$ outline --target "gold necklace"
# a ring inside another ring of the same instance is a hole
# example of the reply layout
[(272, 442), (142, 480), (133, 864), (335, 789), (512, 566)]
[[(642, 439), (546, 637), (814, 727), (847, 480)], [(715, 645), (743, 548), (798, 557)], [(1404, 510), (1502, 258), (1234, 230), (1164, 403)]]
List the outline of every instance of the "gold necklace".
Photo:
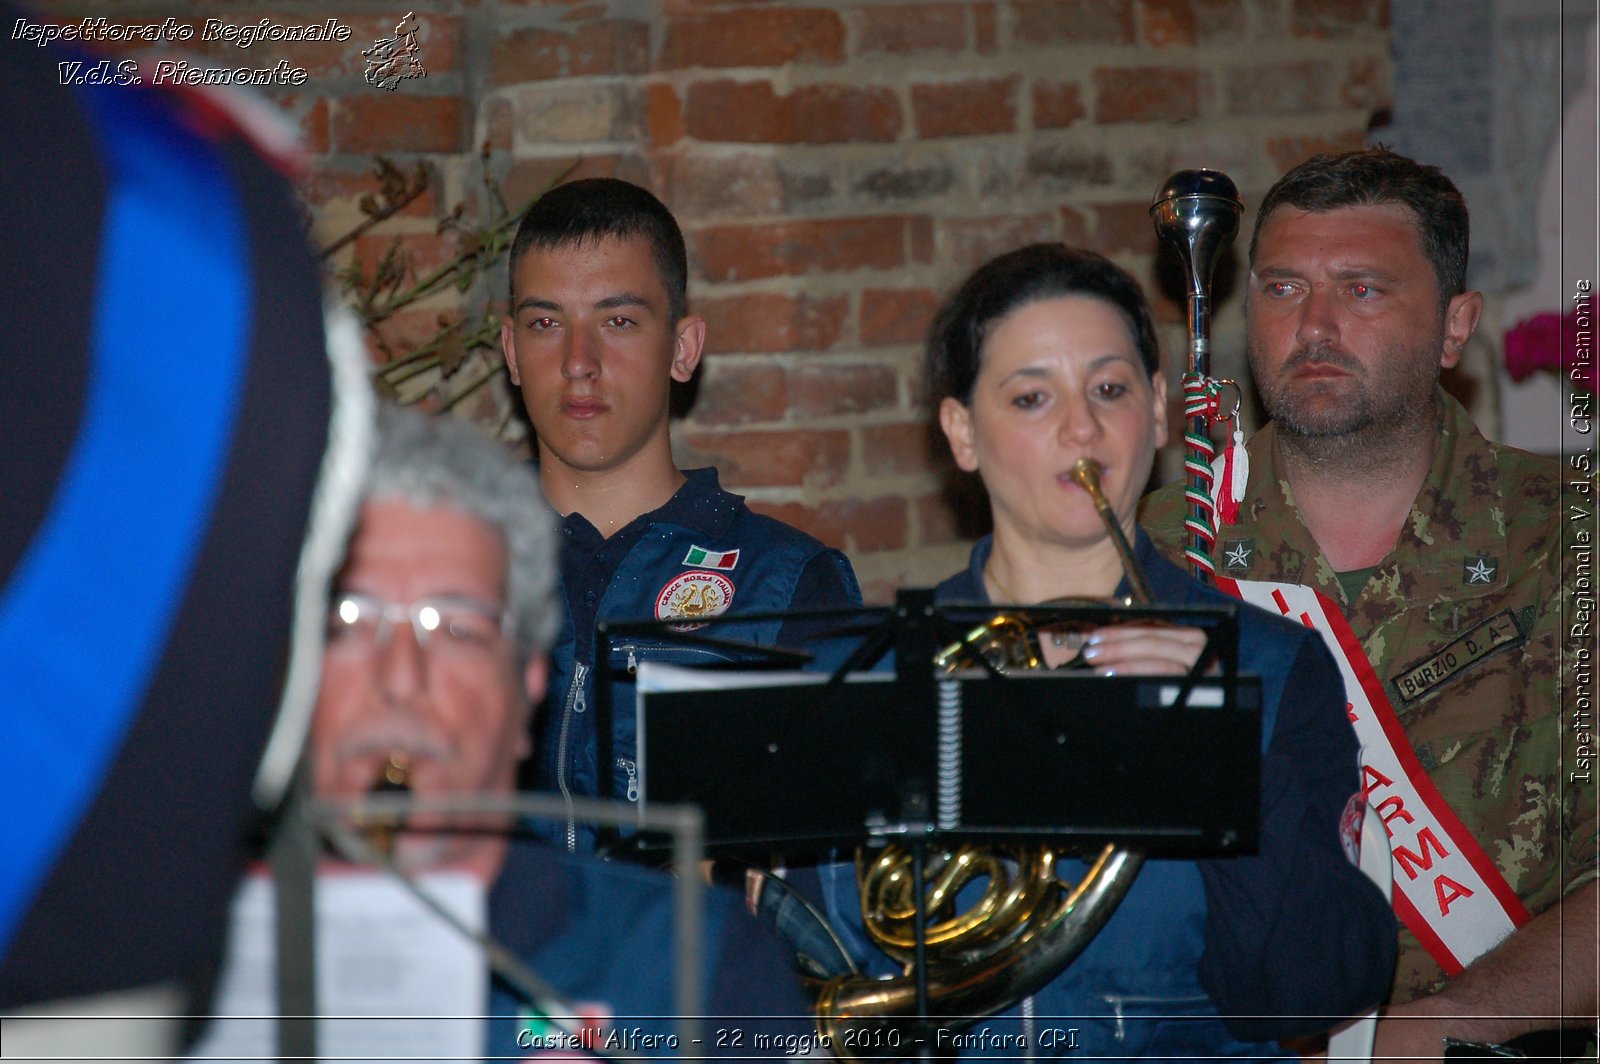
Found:
[(1005, 600), (1013, 604), (1021, 605), (1022, 603), (998, 576), (990, 562), (985, 564), (984, 576), (994, 584)]
[[(991, 563), (985, 563), (984, 576), (993, 583), (1002, 596), (1012, 604), (1024, 605), (1000, 578), (994, 570)], [(1050, 632), (1050, 638), (1057, 648), (1081, 648), (1083, 641), (1083, 634), (1076, 632)]]

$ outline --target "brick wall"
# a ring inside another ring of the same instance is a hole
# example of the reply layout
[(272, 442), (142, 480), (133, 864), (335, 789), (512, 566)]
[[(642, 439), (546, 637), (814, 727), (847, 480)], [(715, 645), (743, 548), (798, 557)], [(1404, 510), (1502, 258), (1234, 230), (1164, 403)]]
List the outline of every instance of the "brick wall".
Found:
[[(418, 13), (425, 76), (386, 93), (363, 83), (360, 50), (388, 33), (407, 5), (260, 2), (210, 11), (227, 22), (340, 20), (354, 30), (349, 42), (207, 46), (225, 65), (269, 65), (282, 56), (310, 72), (305, 84), (272, 92), (303, 129), (316, 161), (304, 191), (321, 235), (357, 221), (372, 153), (426, 164), (438, 187), (384, 230), (409, 232), (419, 260), (438, 259), (450, 243), (434, 231), (445, 204), (477, 200), (483, 167), (504, 181), (509, 197), (528, 196), (575, 162), (577, 175), (614, 174), (651, 185), (678, 215), (691, 244), (691, 302), (709, 321), (708, 353), (688, 415), (674, 429), (680, 464), (717, 463), (729, 487), (850, 553), (874, 601), (904, 582), (932, 582), (959, 566), (982, 509), (969, 486), (951, 483), (920, 403), (919, 340), (939, 296), (984, 258), (1029, 240), (1063, 239), (1108, 253), (1145, 282), (1166, 325), (1169, 366), (1181, 357), (1180, 307), (1170, 297), (1145, 208), (1170, 171), (1207, 164), (1230, 172), (1250, 206), (1281, 171), (1317, 149), (1359, 145), (1372, 114), (1389, 102), (1387, 0), (995, 0), (913, 3), (860, 0), (585, 0), (439, 0)], [(127, 21), (190, 13), (186, 5), (86, 0), (72, 10)], [(1224, 298), (1216, 326), (1218, 372), (1240, 369), (1238, 298)], [(447, 302), (417, 309), (401, 327), (427, 332)], [(475, 399), (474, 416), (499, 420), (504, 397)], [(1237, 291), (1238, 257), (1223, 263), (1218, 294)]]

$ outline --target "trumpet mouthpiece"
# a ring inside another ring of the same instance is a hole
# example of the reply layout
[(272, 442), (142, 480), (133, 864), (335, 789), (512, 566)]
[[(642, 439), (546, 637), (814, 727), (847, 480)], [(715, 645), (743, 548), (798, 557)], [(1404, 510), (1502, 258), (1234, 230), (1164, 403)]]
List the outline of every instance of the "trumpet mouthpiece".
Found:
[[(406, 793), (411, 792), (410, 779), (411, 766), (409, 757), (404, 751), (395, 750), (390, 756), (368, 793), (372, 795)], [(405, 816), (382, 815), (364, 818), (365, 823), (360, 825), (373, 849), (383, 857), (393, 856), (396, 835), (404, 826)]]
[(371, 788), (370, 793), (386, 793), (405, 792), (410, 790), (410, 774), (411, 768), (409, 755), (399, 750), (392, 752), (388, 760), (380, 771), (379, 776)]
[(1103, 468), (1097, 460), (1090, 458), (1082, 458), (1077, 461), (1071, 471), (1073, 478), (1082, 486), (1093, 494), (1098, 489)]

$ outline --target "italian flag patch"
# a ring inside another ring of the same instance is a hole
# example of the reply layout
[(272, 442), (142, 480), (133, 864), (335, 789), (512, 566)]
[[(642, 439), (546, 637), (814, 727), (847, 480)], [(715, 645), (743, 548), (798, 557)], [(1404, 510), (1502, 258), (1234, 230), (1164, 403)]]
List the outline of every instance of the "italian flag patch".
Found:
[(682, 563), (683, 565), (711, 569), (730, 570), (736, 567), (740, 551), (736, 549), (725, 552), (711, 551), (698, 546), (691, 546)]

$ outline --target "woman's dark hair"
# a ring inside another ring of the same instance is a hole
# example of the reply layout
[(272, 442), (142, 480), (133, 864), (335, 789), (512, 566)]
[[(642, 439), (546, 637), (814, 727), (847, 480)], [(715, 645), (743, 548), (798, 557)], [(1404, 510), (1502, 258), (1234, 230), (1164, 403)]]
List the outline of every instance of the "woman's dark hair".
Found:
[(1055, 243), (1030, 245), (994, 258), (973, 272), (944, 304), (932, 323), (926, 349), (926, 374), (930, 396), (936, 402), (950, 396), (968, 404), (981, 363), (981, 349), (992, 326), (1021, 306), (1058, 297), (1083, 296), (1102, 300), (1121, 312), (1148, 377), (1154, 378), (1159, 369), (1159, 349), (1148, 305), (1137, 282), (1125, 271), (1098, 253)]

